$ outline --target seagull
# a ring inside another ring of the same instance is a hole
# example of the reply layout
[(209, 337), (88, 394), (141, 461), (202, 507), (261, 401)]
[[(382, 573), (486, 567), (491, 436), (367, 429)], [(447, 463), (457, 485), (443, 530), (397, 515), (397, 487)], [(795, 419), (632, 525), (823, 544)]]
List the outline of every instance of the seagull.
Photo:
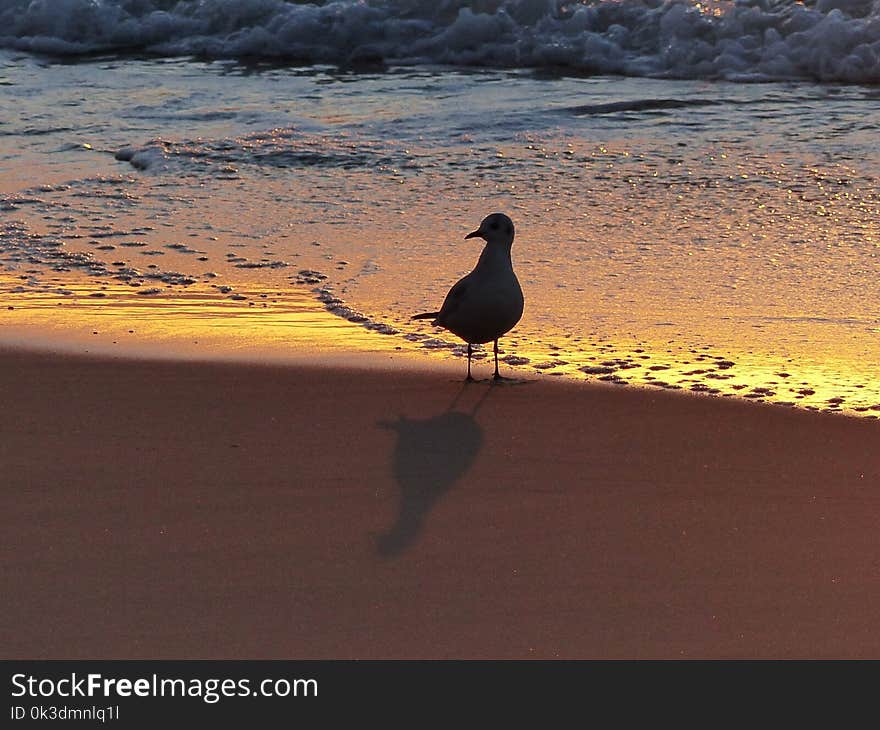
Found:
[(471, 374), (472, 345), (487, 343), (494, 340), (495, 380), (503, 379), (498, 370), (498, 339), (512, 329), (519, 321), (523, 312), (524, 301), (521, 288), (512, 266), (511, 249), (515, 233), (513, 222), (504, 213), (493, 213), (484, 218), (478, 229), (468, 234), (464, 239), (483, 238), (486, 244), (474, 269), (450, 289), (440, 310), (412, 316), (413, 320), (432, 319), (432, 325), (443, 327), (459, 337), (468, 344), (468, 364), (467, 381), (473, 381)]

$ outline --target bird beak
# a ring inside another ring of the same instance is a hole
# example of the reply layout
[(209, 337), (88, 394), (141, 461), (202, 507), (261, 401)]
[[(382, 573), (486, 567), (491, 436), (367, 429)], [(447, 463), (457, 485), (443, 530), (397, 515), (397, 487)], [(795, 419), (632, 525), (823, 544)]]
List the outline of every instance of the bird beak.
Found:
[(465, 236), (465, 239), (468, 239), (476, 237), (483, 237), (482, 231), (478, 229), (478, 230), (474, 231), (470, 233)]

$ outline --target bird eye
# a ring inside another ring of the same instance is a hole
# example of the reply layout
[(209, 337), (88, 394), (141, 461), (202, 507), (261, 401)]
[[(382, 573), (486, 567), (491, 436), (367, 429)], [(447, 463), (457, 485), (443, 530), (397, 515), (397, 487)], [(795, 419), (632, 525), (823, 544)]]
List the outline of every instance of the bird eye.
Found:
[(490, 226), (491, 229), (496, 230), (499, 228), (499, 224), (497, 220), (491, 223)]

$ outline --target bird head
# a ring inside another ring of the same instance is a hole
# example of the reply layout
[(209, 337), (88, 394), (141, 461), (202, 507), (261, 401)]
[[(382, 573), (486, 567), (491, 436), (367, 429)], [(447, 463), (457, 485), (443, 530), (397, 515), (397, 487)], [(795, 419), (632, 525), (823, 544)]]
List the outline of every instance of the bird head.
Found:
[(512, 243), (514, 236), (514, 226), (512, 220), (506, 215), (502, 213), (493, 213), (484, 218), (478, 229), (465, 236), (466, 239), (477, 237), (482, 238), (488, 243), (499, 242), (509, 245)]

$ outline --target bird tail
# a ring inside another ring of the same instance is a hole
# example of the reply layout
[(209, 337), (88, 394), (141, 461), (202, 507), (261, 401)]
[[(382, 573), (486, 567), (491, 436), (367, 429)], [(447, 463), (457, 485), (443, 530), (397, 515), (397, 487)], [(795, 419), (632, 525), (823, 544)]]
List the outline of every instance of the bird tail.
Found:
[(431, 312), (429, 313), (423, 313), (415, 315), (410, 319), (414, 320), (431, 319), (435, 319), (439, 316), (440, 312)]

